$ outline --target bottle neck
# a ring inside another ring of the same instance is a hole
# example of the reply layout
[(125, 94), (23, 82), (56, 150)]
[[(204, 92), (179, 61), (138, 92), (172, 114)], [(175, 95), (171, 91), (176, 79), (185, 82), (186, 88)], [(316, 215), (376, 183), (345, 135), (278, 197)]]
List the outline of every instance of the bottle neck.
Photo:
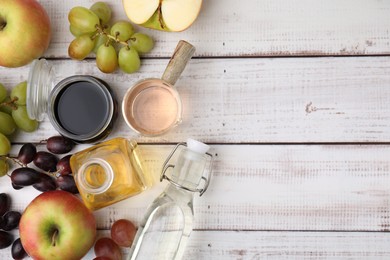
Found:
[(84, 163), (80, 168), (77, 175), (77, 180), (79, 184), (81, 189), (88, 193), (95, 194), (100, 194), (108, 190), (113, 183), (114, 175), (113, 171), (109, 163), (103, 159), (97, 158), (93, 158)]
[(195, 152), (188, 149), (181, 150), (181, 152), (174, 168), (172, 176), (172, 180), (179, 185), (189, 189), (196, 189), (198, 186), (203, 175), (206, 163), (206, 156)]

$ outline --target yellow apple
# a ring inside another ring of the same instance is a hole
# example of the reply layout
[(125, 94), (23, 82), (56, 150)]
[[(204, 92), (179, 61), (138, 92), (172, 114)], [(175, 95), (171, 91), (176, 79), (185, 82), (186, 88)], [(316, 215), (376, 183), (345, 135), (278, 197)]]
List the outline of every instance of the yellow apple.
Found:
[(49, 45), (51, 36), (51, 30), (49, 17), (43, 7), (35, 0), (0, 0), (0, 66), (9, 67), (18, 67), (23, 66), (35, 59), (40, 57), (45, 52)]
[(41, 192), (27, 207), (23, 213), (19, 225), (19, 230), (21, 242), (25, 250), (31, 258), (36, 259), (77, 260), (80, 260), (89, 250), (94, 244), (96, 236), (96, 221), (93, 214), (82, 202), (79, 198), (70, 193), (60, 190)]
[(202, 5), (202, 0), (123, 0), (124, 9), (129, 19), (136, 24), (149, 28), (166, 31), (182, 31), (191, 26), (198, 16)]

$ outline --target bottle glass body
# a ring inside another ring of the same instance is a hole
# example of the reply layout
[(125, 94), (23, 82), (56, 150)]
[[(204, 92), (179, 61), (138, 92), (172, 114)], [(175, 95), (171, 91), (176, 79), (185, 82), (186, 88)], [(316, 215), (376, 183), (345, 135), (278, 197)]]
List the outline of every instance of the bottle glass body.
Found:
[(193, 205), (193, 200), (194, 192), (198, 186), (203, 174), (207, 160), (205, 154), (201, 154), (184, 148), (180, 153), (173, 170), (172, 177), (169, 184), (161, 195), (155, 199), (148, 209), (142, 222), (139, 227), (128, 258), (133, 260), (138, 259), (182, 259), (188, 239), (192, 231), (193, 220), (194, 216)]
[(152, 185), (152, 178), (144, 169), (142, 162), (142, 155), (136, 142), (132, 140), (131, 141), (124, 138), (114, 138), (74, 154), (70, 159), (70, 163), (79, 192), (86, 206), (92, 210), (96, 210), (140, 193)]

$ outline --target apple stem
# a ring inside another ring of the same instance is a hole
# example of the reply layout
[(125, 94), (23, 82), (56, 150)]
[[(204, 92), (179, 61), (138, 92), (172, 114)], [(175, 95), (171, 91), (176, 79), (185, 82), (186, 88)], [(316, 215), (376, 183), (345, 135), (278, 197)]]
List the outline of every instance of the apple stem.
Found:
[(52, 236), (52, 242), (51, 244), (54, 248), (56, 246), (56, 242), (58, 235), (59, 232), (57, 228), (54, 230), (54, 232)]
[(158, 20), (160, 24), (161, 28), (165, 29), (163, 28), (165, 28), (162, 18), (162, 10), (161, 8), (162, 4), (162, 0), (160, 0), (159, 6), (157, 12), (158, 10), (159, 15), (158, 18), (159, 16)]
[(0, 20), (0, 31), (1, 31), (5, 28), (7, 24), (6, 21), (5, 21), (1, 19)]

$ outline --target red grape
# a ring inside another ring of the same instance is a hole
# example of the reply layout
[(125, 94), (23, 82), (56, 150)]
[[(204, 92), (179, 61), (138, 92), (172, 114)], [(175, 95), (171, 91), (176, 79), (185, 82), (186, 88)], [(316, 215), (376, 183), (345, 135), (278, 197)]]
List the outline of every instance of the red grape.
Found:
[(62, 154), (70, 152), (73, 148), (74, 146), (74, 142), (71, 140), (65, 137), (61, 136), (52, 136), (54, 137), (50, 137), (47, 141), (46, 146), (49, 151), (55, 154)]
[(4, 231), (0, 231), (0, 249), (3, 249), (8, 247), (12, 244), (13, 240), (13, 238), (12, 234), (9, 233)]
[(130, 221), (125, 219), (120, 219), (116, 221), (112, 224), (111, 231), (111, 237), (114, 241), (114, 242), (120, 246), (125, 247), (129, 247), (132, 245), (136, 232), (136, 228), (134, 224)]
[(56, 166), (58, 172), (62, 175), (64, 175), (71, 174), (72, 172), (70, 165), (70, 159), (71, 155), (66, 155), (65, 157), (61, 158), (58, 162)]
[(3, 221), (1, 226), (1, 230), (2, 229), (6, 231), (10, 231), (15, 228), (18, 227), (21, 216), (21, 215), (19, 212), (15, 211), (9, 211), (5, 213), (3, 217)]
[(92, 260), (114, 260), (112, 258), (104, 256), (99, 256), (97, 257), (96, 257)]
[(13, 184), (15, 183), (11, 183), (12, 186), (15, 190), (19, 190), (23, 188), (24, 186)]
[(56, 180), (52, 177), (44, 173), (39, 173), (40, 175), (40, 180), (34, 184), (33, 185), (34, 188), (42, 192), (48, 191), (55, 190), (57, 189), (57, 185)]
[(5, 212), (6, 213), (9, 210), (10, 206), (10, 200), (9, 196), (5, 193), (1, 193), (0, 196), (0, 216), (3, 216)]
[(79, 193), (74, 179), (73, 176), (69, 175), (62, 175), (58, 177), (56, 181), (59, 188), (59, 189), (75, 194)]
[(48, 152), (42, 151), (40, 151), (36, 153), (36, 154), (33, 161), (35, 166), (45, 171), (55, 172), (56, 171), (56, 167), (58, 160), (58, 158), (54, 155)]
[(18, 168), (14, 170), (11, 174), (11, 183), (17, 186), (28, 186), (33, 184), (39, 181), (40, 179), (40, 173), (38, 172), (34, 169), (27, 167), (21, 167), (23, 168)]
[(121, 260), (122, 258), (122, 253), (120, 247), (111, 239), (107, 237), (104, 237), (97, 240), (94, 246), (94, 251), (97, 257), (102, 256), (103, 256), (111, 258), (113, 260)]
[(18, 238), (13, 242), (11, 250), (11, 254), (13, 259), (23, 259), (28, 256), (22, 245), (20, 238)]
[(17, 157), (19, 161), (26, 165), (31, 162), (32, 162), (34, 158), (37, 151), (35, 145), (34, 145), (30, 143), (27, 143), (23, 145), (19, 151), (18, 157)]

